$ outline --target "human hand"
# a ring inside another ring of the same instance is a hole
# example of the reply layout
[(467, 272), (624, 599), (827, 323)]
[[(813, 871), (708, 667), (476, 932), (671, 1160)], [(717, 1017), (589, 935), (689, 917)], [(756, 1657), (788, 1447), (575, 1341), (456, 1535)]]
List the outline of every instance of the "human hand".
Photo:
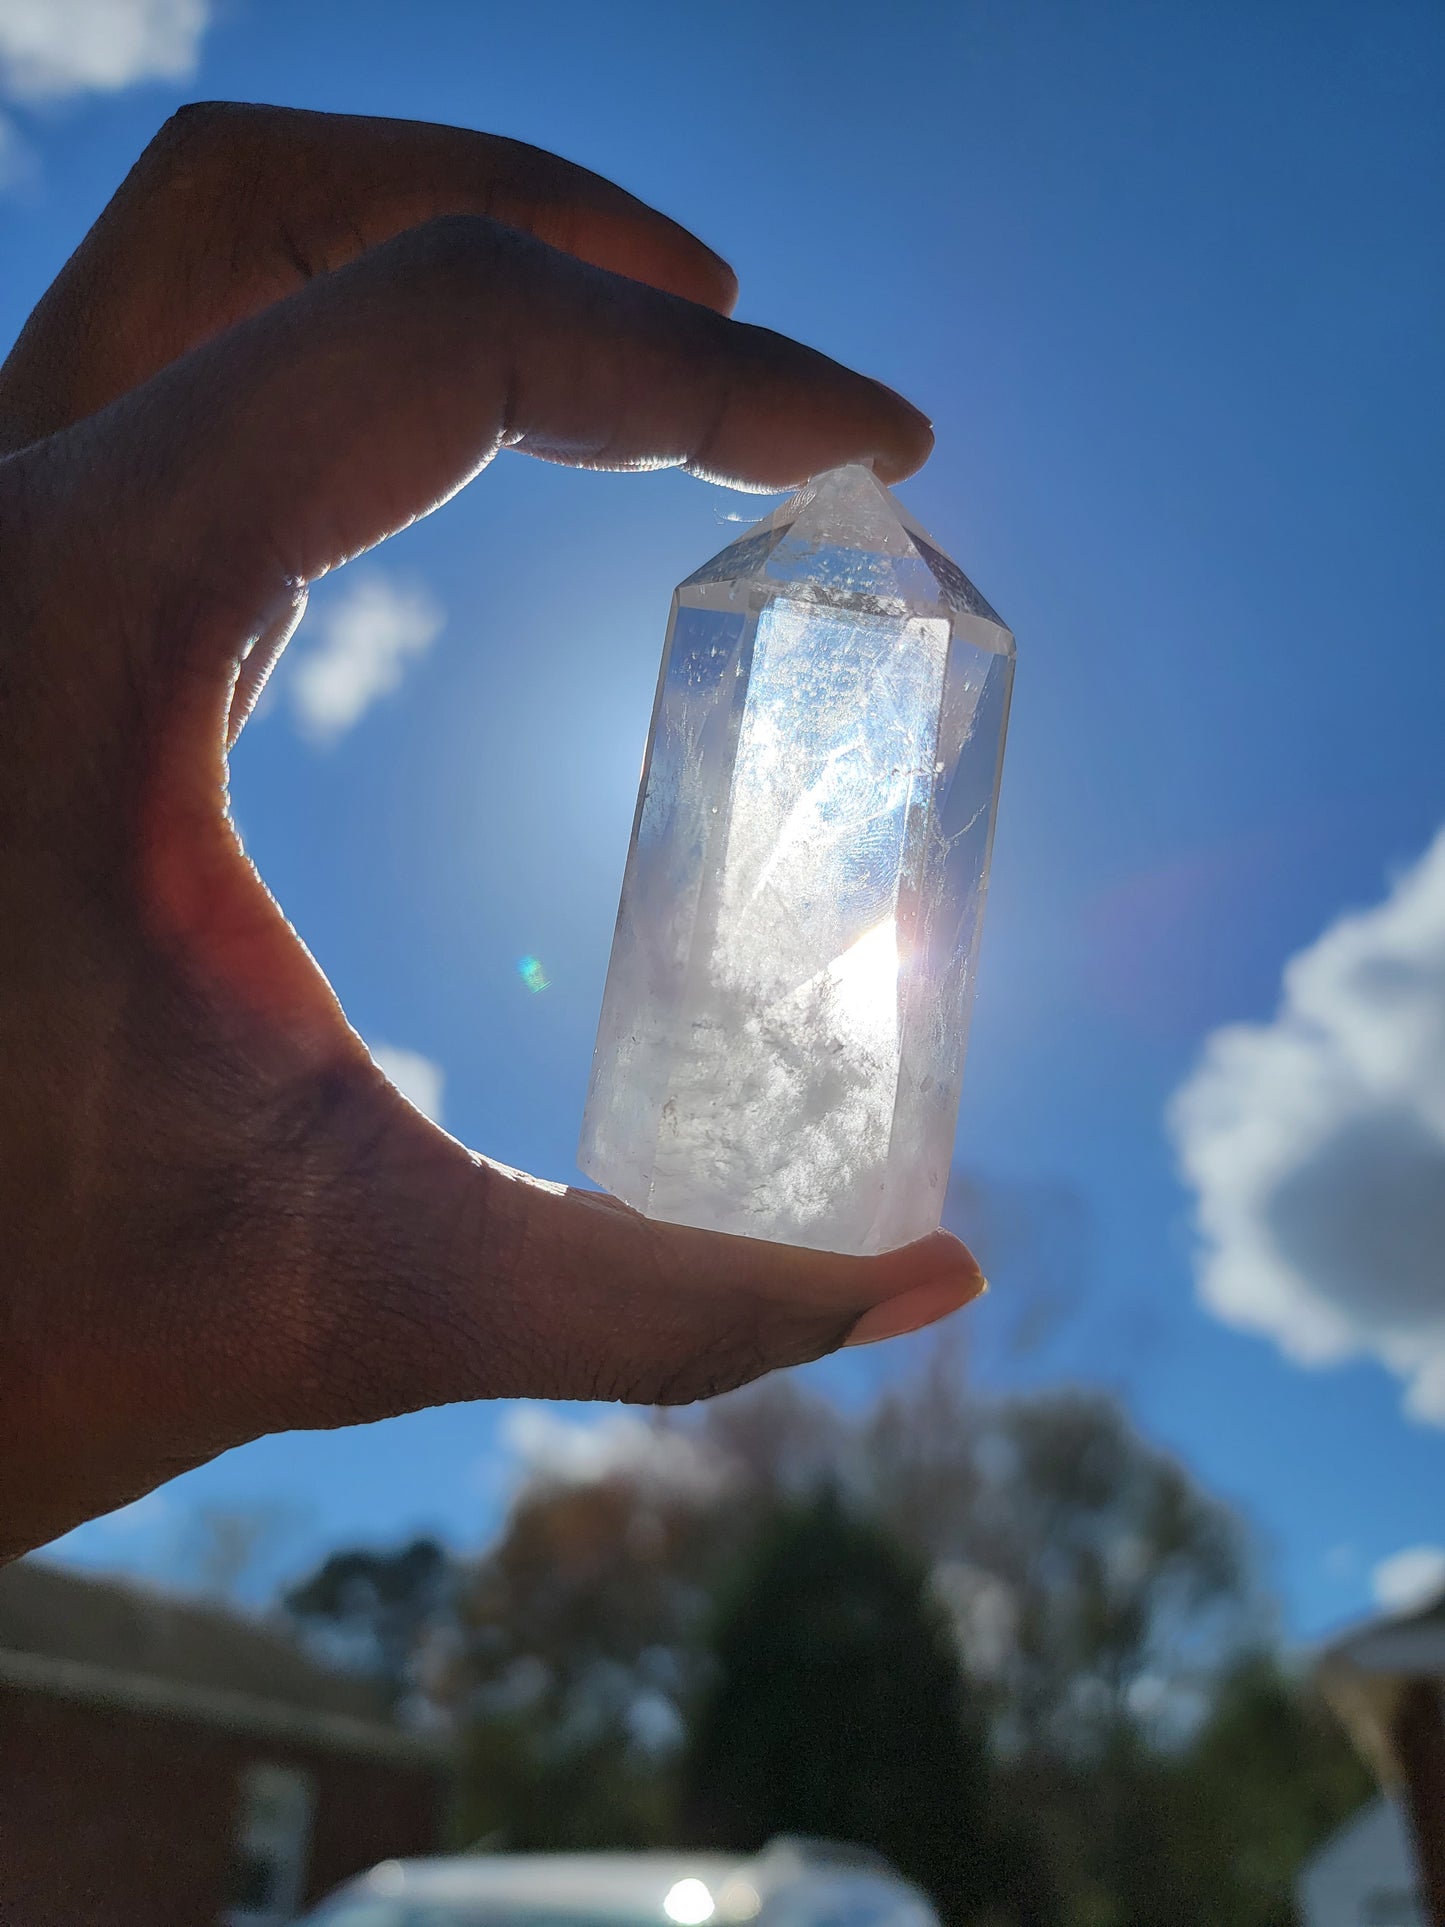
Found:
[(931, 446), (927, 423), (893, 393), (779, 336), (731, 322), (732, 273), (694, 238), (606, 182), (536, 150), (460, 130), (238, 106), (189, 108), (165, 126), (33, 315), (0, 376), (0, 800), (0, 1559), (15, 1555), (237, 1443), (270, 1431), (349, 1424), (451, 1400), (498, 1396), (686, 1401), (858, 1339), (924, 1325), (976, 1294), (979, 1274), (963, 1247), (943, 1233), (879, 1260), (838, 1258), (651, 1223), (604, 1196), (542, 1183), (470, 1153), (414, 1111), (384, 1079), (241, 850), (225, 811), (226, 753), (303, 608), (306, 583), (436, 506), (506, 448), (600, 469), (674, 466), (777, 489), (843, 461), (872, 458), (887, 480), (912, 472)]

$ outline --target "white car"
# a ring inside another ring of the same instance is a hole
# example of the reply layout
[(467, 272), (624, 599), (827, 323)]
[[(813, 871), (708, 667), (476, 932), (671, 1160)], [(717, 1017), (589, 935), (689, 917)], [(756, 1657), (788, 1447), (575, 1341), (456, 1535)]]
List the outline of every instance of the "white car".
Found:
[(753, 1858), (702, 1853), (484, 1854), (384, 1863), (340, 1888), (296, 1927), (750, 1927), (938, 1927), (938, 1918), (924, 1896), (875, 1857), (862, 1852), (808, 1842), (780, 1841)]

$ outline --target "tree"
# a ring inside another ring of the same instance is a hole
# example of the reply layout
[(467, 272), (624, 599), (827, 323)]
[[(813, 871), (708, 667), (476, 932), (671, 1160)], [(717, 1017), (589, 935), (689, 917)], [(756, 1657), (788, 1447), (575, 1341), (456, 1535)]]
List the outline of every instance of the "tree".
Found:
[(172, 1554), (172, 1570), (176, 1581), (214, 1601), (245, 1610), (266, 1596), (266, 1569), (284, 1553), (286, 1540), (304, 1521), (304, 1515), (281, 1500), (234, 1505), (200, 1504), (182, 1521)]
[[(784, 1377), (683, 1415), (611, 1422), (616, 1449), (557, 1460), (518, 1491), (497, 1542), (470, 1563), (436, 1565), (437, 1549), (338, 1553), (290, 1597), (294, 1616), (405, 1695), (423, 1682), (465, 1743), (459, 1837), (530, 1849), (695, 1844), (696, 1828), (745, 1846), (782, 1827), (844, 1832), (882, 1847), (969, 1920), (976, 1858), (988, 1860), (992, 1927), (1283, 1927), (1298, 1862), (1362, 1794), (1364, 1774), (1300, 1685), (1266, 1654), (1270, 1629), (1250, 1580), (1250, 1545), (1238, 1522), (1105, 1398), (1067, 1391), (987, 1400), (968, 1390), (959, 1354), (946, 1340), (931, 1349), (924, 1371), (847, 1416)], [(970, 1816), (965, 1837), (940, 1829), (937, 1788), (915, 1786), (914, 1836), (886, 1801), (855, 1807), (847, 1760), (875, 1761), (888, 1721), (921, 1722), (917, 1680), (933, 1680), (928, 1745), (959, 1782), (945, 1802)], [(760, 1812), (726, 1784), (732, 1733), (738, 1744), (769, 1804)], [(985, 1847), (965, 1864), (943, 1863), (964, 1837)], [(752, 1682), (743, 1701), (723, 1691), (737, 1665)], [(769, 1695), (763, 1660), (789, 1688)], [(950, 1695), (961, 1726), (937, 1718)]]
[(698, 1631), (709, 1596), (713, 1505), (696, 1493), (647, 1476), (614, 1474), (578, 1483), (538, 1482), (518, 1496), (499, 1542), (474, 1566), (459, 1601), (460, 1659), (456, 1705), (467, 1736), (459, 1821), (466, 1838), (490, 1837), (512, 1849), (642, 1847), (667, 1841), (672, 1829), (671, 1769), (699, 1656)]
[(468, 1735), (460, 1810), (463, 1833), (523, 1848), (660, 1845), (676, 1838), (675, 1763), (685, 1724), (705, 1664), (701, 1634), (716, 1593), (750, 1549), (763, 1520), (785, 1495), (809, 1491), (840, 1460), (847, 1429), (832, 1408), (783, 1379), (753, 1388), (744, 1400), (720, 1400), (686, 1424), (665, 1413), (617, 1432), (614, 1452), (586, 1474), (540, 1471), (518, 1492), (500, 1538), (472, 1568), (459, 1598), (460, 1652), (455, 1701)]
[(876, 1527), (850, 1514), (834, 1490), (780, 1513), (726, 1599), (709, 1645), (714, 1675), (695, 1716), (683, 1776), (685, 1806), (705, 1840), (748, 1851), (781, 1833), (817, 1836), (872, 1847), (934, 1896), (952, 1922), (972, 1920), (986, 1888), (984, 1742), (968, 1703), (946, 1620), (930, 1596), (923, 1568)]
[(1204, 1679), (1259, 1631), (1243, 1535), (1234, 1514), (1199, 1489), (1175, 1459), (1146, 1442), (1112, 1400), (1071, 1390), (995, 1401), (973, 1399), (940, 1352), (919, 1381), (884, 1397), (866, 1422), (866, 1489), (880, 1515), (896, 1522), (963, 1603), (959, 1632), (967, 1647), (980, 1636), (968, 1613), (970, 1580), (1006, 1622), (972, 1669), (995, 1684), (1016, 1748), (1060, 1752), (1071, 1757), (1106, 1752), (1124, 1728), (1178, 1713), (1177, 1692), (1193, 1673)]
[(1174, 1838), (1194, 1822), (1175, 1794), (1174, 1761), (1209, 1706), (1215, 1680), (1261, 1632), (1245, 1538), (1233, 1514), (1198, 1488), (1178, 1463), (1143, 1439), (1112, 1400), (1074, 1391), (983, 1402), (968, 1395), (955, 1362), (935, 1349), (921, 1380), (884, 1396), (867, 1420), (862, 1478), (873, 1508), (907, 1535), (951, 1608), (968, 1675), (985, 1706), (996, 1759), (996, 1826), (1014, 1842), (1008, 1919), (1043, 1918), (1079, 1927), (1144, 1927), (1157, 1918), (1177, 1927), (1198, 1918), (1173, 1857)]
[(1247, 1654), (1219, 1680), (1208, 1714), (1177, 1762), (1176, 1832), (1188, 1881), (1213, 1910), (1200, 1918), (1231, 1923), (1229, 1927), (1294, 1927), (1293, 1886), (1302, 1861), (1375, 1791), (1373, 1777), (1339, 1724), (1307, 1682), (1286, 1671), (1273, 1654), (1263, 1651)]
[(313, 1573), (283, 1594), (283, 1609), (300, 1631), (334, 1658), (369, 1673), (382, 1686), (391, 1705), (398, 1705), (418, 1686), (417, 1665), (427, 1634), (440, 1628), (448, 1613), (455, 1572), (445, 1550), (432, 1539), (418, 1538), (392, 1552), (355, 1548), (333, 1552)]

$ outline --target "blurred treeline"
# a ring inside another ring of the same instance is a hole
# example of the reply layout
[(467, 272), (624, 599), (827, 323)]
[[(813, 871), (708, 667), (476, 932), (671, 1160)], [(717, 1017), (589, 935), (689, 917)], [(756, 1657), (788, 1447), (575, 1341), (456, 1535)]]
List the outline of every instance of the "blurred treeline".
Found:
[(1101, 1397), (1061, 1392), (980, 1403), (942, 1348), (917, 1377), (849, 1417), (783, 1378), (685, 1415), (619, 1421), (592, 1463), (540, 1465), (515, 1498), (499, 1538), (483, 1556), (460, 1561), (432, 1543), (338, 1552), (286, 1596), (286, 1609), (305, 1636), (381, 1678), (404, 1718), (453, 1724), (463, 1748), (455, 1843), (526, 1849), (718, 1845), (753, 1850), (780, 1832), (849, 1840), (875, 1848), (930, 1892), (951, 1927), (1287, 1927), (1299, 1861), (1370, 1792), (1368, 1776), (1340, 1731), (1278, 1651), (1241, 1524)]

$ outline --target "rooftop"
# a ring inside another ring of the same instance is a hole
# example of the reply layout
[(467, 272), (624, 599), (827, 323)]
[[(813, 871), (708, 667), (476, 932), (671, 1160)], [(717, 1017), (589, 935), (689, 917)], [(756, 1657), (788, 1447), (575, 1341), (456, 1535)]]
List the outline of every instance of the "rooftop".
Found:
[(216, 1726), (265, 1731), (341, 1750), (436, 1761), (442, 1755), (436, 1741), (406, 1732), (391, 1723), (383, 1695), (370, 1681), (319, 1663), (278, 1627), (221, 1606), (110, 1579), (80, 1574), (43, 1561), (26, 1560), (0, 1570), (0, 1684), (160, 1716), (191, 1718)]

